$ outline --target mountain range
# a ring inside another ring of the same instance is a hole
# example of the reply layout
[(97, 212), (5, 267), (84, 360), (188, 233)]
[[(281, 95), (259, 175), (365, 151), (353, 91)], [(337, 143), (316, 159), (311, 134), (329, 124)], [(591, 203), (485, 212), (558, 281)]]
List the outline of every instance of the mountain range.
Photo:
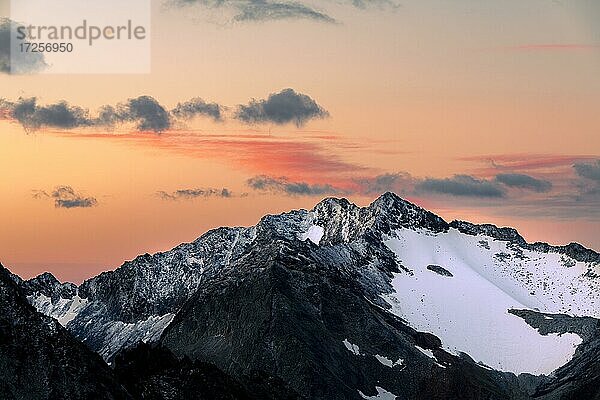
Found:
[(8, 399), (507, 399), (600, 399), (600, 254), (575, 243), (563, 246), (526, 242), (515, 229), (445, 220), (389, 192), (362, 208), (343, 199), (327, 198), (311, 209), (265, 216), (253, 227), (219, 228), (166, 252), (142, 255), (80, 284), (62, 283), (48, 272), (26, 281), (0, 267), (0, 397)]

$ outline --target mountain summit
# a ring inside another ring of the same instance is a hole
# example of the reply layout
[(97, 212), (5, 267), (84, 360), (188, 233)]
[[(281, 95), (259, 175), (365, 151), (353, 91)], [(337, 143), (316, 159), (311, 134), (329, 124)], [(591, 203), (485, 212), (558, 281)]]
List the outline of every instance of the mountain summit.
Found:
[[(455, 221), (451, 223), (391, 193), (384, 194), (367, 207), (359, 207), (344, 199), (327, 198), (311, 209), (263, 217), (256, 226), (213, 229), (194, 241), (162, 253), (142, 255), (111, 272), (102, 273), (78, 286), (60, 283), (47, 274), (18, 284), (30, 303), (41, 312), (58, 320), (70, 333), (121, 371), (119, 364), (130, 357), (149, 357), (158, 363), (164, 358), (211, 364), (254, 394), (258, 388), (272, 397), (318, 399), (451, 399), (562, 399), (599, 397), (600, 371), (600, 254), (576, 244), (557, 247), (542, 243), (529, 244), (513, 229)], [(151, 345), (140, 351), (140, 342)]]

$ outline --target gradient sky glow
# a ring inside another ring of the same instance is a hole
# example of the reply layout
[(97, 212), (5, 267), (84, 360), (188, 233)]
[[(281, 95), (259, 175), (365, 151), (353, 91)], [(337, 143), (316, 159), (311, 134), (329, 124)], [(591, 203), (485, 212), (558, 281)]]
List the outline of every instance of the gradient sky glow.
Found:
[[(248, 125), (231, 118), (219, 123), (204, 117), (180, 123), (159, 134), (136, 132), (132, 124), (109, 130), (100, 127), (65, 130), (44, 128), (28, 133), (10, 117), (0, 120), (0, 166), (3, 170), (0, 197), (0, 262), (25, 278), (49, 270), (60, 278), (78, 282), (103, 270), (112, 269), (141, 253), (165, 250), (221, 225), (254, 225), (263, 214), (311, 207), (326, 195), (343, 195), (364, 206), (384, 190), (393, 190), (449, 220), (456, 218), (516, 227), (530, 241), (540, 240), (558, 244), (575, 241), (600, 250), (600, 58), (600, 4), (596, 1), (406, 1), (396, 8), (381, 2), (363, 9), (333, 1), (305, 3), (336, 18), (337, 24), (304, 19), (230, 22), (231, 10), (153, 2), (152, 73), (148, 75), (0, 75), (0, 97), (12, 101), (34, 95), (42, 105), (62, 100), (94, 111), (100, 106), (150, 94), (169, 109), (195, 96), (230, 107), (228, 115), (240, 104), (291, 88), (312, 98), (330, 114), (329, 118), (310, 120), (305, 126), (266, 124)], [(82, 198), (95, 198), (96, 207), (57, 208), (52, 192), (59, 186), (69, 186)], [(553, 185), (543, 192), (496, 182), (498, 174), (525, 175)], [(227, 188), (231, 196), (176, 196), (177, 190)], [(265, 191), (247, 184), (256, 176), (277, 181)], [(285, 190), (300, 182), (310, 189), (300, 196)], [(474, 195), (483, 187), (501, 191), (500, 196)]]

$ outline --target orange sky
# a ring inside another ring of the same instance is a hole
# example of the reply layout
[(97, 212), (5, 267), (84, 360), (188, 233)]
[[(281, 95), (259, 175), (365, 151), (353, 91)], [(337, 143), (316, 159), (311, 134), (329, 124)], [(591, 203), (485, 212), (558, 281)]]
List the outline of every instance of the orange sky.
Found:
[[(100, 128), (66, 131), (44, 128), (28, 135), (16, 121), (0, 120), (0, 166), (3, 170), (0, 197), (0, 262), (26, 278), (48, 269), (61, 278), (78, 282), (102, 270), (111, 269), (141, 253), (167, 249), (220, 225), (254, 225), (263, 214), (312, 207), (323, 195), (299, 196), (252, 190), (245, 181), (256, 176), (286, 177), (289, 181), (335, 186), (358, 204), (366, 204), (377, 195), (357, 183), (383, 174), (408, 173), (412, 182), (393, 187), (447, 219), (456, 218), (514, 226), (528, 239), (561, 243), (577, 241), (600, 250), (600, 197), (590, 194), (599, 182), (577, 175), (572, 165), (600, 160), (600, 75), (600, 33), (591, 15), (600, 11), (593, 1), (558, 2), (514, 0), (491, 5), (483, 2), (406, 1), (397, 10), (361, 9), (334, 4), (327, 7), (343, 23), (329, 24), (305, 20), (265, 21), (221, 25), (199, 7), (183, 11), (153, 2), (152, 73), (147, 75), (0, 75), (0, 96), (14, 101), (21, 96), (37, 96), (42, 104), (63, 100), (92, 110), (144, 94), (151, 95), (167, 107), (196, 96), (231, 107), (290, 87), (311, 97), (330, 113), (330, 118), (309, 121), (304, 127), (270, 124), (247, 126), (230, 118), (218, 124), (202, 117), (160, 134), (138, 133), (128, 124), (110, 132)], [(461, 173), (492, 182), (496, 174), (509, 171), (551, 181), (554, 189), (546, 194), (509, 189), (504, 199), (487, 199), (427, 193), (410, 187), (428, 178), (443, 179)], [(98, 201), (94, 208), (55, 208), (52, 197), (33, 196), (36, 190), (51, 193), (56, 186), (67, 186)], [(234, 196), (168, 201), (155, 194), (192, 188), (228, 188)]]

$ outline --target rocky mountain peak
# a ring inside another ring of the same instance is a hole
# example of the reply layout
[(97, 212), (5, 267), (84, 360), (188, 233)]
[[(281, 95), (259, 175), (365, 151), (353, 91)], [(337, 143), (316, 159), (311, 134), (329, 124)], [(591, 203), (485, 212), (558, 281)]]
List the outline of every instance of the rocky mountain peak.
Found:
[(450, 227), (454, 228), (465, 234), (474, 235), (485, 235), (496, 239), (510, 242), (515, 244), (522, 245), (526, 244), (525, 239), (520, 235), (516, 229), (508, 227), (498, 227), (492, 224), (475, 224), (465, 221), (455, 220), (450, 223)]
[(312, 211), (313, 218), (312, 223), (324, 228), (323, 242), (328, 243), (346, 242), (351, 241), (364, 234), (369, 229), (375, 232), (377, 236), (384, 234), (389, 234), (392, 230), (403, 227), (408, 228), (421, 228), (430, 230), (434, 232), (442, 232), (448, 230), (448, 224), (440, 217), (410, 202), (391, 192), (386, 192), (366, 207), (360, 207), (343, 198), (327, 198), (316, 205)]
[(21, 285), (25, 293), (29, 295), (36, 293), (41, 294), (52, 299), (53, 303), (60, 298), (68, 299), (71, 298), (77, 294), (77, 286), (69, 282), (61, 283), (55, 276), (48, 272), (45, 272), (31, 279), (24, 281)]
[(426, 229), (435, 232), (443, 232), (448, 230), (449, 226), (442, 218), (409, 201), (404, 199), (392, 192), (386, 192), (369, 205), (368, 210), (375, 216), (377, 228), (384, 233), (389, 233), (391, 230), (403, 227), (406, 228), (417, 228)]
[(509, 227), (498, 227), (492, 224), (475, 224), (464, 221), (455, 220), (451, 222), (449, 226), (467, 235), (484, 235), (493, 238), (497, 240), (509, 242), (518, 246), (521, 248), (544, 253), (554, 252), (565, 255), (577, 261), (593, 264), (600, 264), (600, 254), (593, 250), (589, 249), (578, 243), (572, 243), (562, 246), (554, 246), (544, 242), (529, 243), (520, 235), (516, 229)]

